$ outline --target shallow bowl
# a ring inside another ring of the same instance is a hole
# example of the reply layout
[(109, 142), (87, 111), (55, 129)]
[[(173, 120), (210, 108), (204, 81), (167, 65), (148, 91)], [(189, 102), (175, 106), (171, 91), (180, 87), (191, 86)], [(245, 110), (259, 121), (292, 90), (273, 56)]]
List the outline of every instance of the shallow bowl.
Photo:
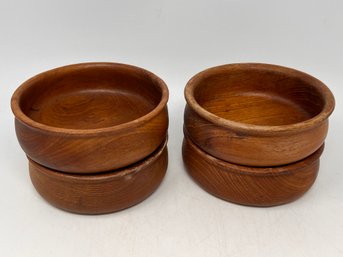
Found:
[(184, 116), (184, 124), (185, 132), (195, 144), (208, 153), (220, 159), (237, 164), (253, 166), (276, 166), (283, 165), (298, 161), (314, 153), (323, 143), (328, 131), (328, 119), (334, 108), (334, 98), (331, 92), (322, 82), (307, 74), (290, 68), (266, 64), (244, 63), (246, 64), (229, 64), (208, 69), (194, 76), (186, 85), (185, 92), (187, 103)]
[(183, 143), (183, 158), (186, 169), (193, 179), (204, 189), (210, 193), (222, 199), (239, 204), (253, 206), (273, 206), (287, 203), (295, 200), (304, 194), (313, 184), (317, 176), (319, 169), (319, 159), (323, 150), (324, 145), (319, 148), (315, 153), (304, 159), (293, 164), (276, 167), (252, 167), (233, 164), (216, 158), (206, 153), (199, 148), (186, 137)]
[(161, 144), (166, 136), (168, 125), (168, 114), (167, 110), (168, 90), (164, 82), (155, 75), (143, 69), (129, 65), (113, 63), (84, 63), (54, 69), (40, 74), (30, 79), (21, 85), (13, 95), (11, 103), (12, 109), (15, 116), (15, 126), (18, 139), (21, 146), (29, 158), (45, 167), (71, 173), (92, 173), (109, 171), (130, 165), (148, 156)]
[(60, 172), (46, 168), (29, 159), (29, 170), (32, 183), (41, 196), (53, 205), (61, 209), (71, 212), (83, 214), (100, 214), (118, 211), (134, 205), (146, 199), (150, 194), (154, 192), (161, 182), (166, 172), (168, 160), (166, 140), (155, 152), (145, 159), (128, 167), (113, 171), (99, 174), (70, 174)]

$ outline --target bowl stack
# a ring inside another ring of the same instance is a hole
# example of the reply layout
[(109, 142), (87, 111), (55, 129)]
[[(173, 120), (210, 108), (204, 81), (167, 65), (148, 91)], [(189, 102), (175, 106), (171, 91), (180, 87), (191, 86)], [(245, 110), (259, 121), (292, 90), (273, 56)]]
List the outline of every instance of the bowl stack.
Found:
[(328, 129), (328, 119), (334, 108), (334, 97), (328, 88), (321, 82), (308, 74), (292, 69), (279, 66), (266, 64), (248, 63), (244, 64), (229, 64), (208, 69), (194, 76), (187, 84), (185, 90), (185, 96), (187, 103), (184, 115), (184, 130), (183, 157), (185, 165), (190, 175), (206, 190), (216, 196), (229, 201), (245, 205), (260, 206), (270, 206), (282, 204), (295, 200), (302, 195), (311, 187), (315, 180), (319, 169), (319, 159), (324, 147), (324, 142)]
[(168, 110), (167, 112), (168, 90), (164, 82), (154, 74), (143, 69), (128, 65), (112, 63), (84, 63), (57, 68), (40, 74), (23, 83), (13, 95), (11, 103), (15, 119), (15, 126), (19, 143), (29, 159), (29, 171), (32, 182), (38, 192), (49, 202), (59, 208), (76, 213), (95, 214), (114, 212), (131, 206), (145, 199), (159, 186), (166, 172), (168, 159), (167, 150)]

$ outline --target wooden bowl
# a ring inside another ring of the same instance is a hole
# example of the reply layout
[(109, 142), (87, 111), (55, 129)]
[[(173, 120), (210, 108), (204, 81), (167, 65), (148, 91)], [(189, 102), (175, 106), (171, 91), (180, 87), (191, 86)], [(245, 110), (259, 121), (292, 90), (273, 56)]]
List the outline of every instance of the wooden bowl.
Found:
[(136, 204), (142, 201), (155, 191), (161, 182), (166, 172), (168, 160), (166, 140), (154, 153), (145, 159), (128, 167), (101, 174), (73, 174), (63, 173), (53, 170), (44, 167), (29, 159), (29, 170), (32, 183), (41, 196), (54, 206), (67, 211), (83, 214), (100, 214), (113, 212), (127, 208)]
[(168, 114), (167, 110), (168, 90), (164, 82), (153, 74), (143, 69), (129, 65), (113, 63), (84, 63), (57, 68), (40, 74), (28, 80), (17, 89), (12, 98), (11, 104), (15, 119), (16, 133), (21, 146), (30, 159), (46, 167), (64, 172), (79, 173), (92, 173), (109, 171), (130, 165), (150, 155), (163, 141), (166, 136), (168, 125)]
[(314, 153), (323, 143), (328, 131), (328, 119), (334, 108), (334, 98), (331, 92), (323, 83), (311, 76), (302, 72), (288, 68), (273, 65), (248, 63), (246, 64), (231, 64), (208, 69), (194, 76), (188, 83), (185, 89), (185, 97), (187, 101), (184, 118), (184, 124), (186, 133), (194, 143), (206, 152), (220, 159), (237, 164), (253, 166), (276, 166), (288, 164), (302, 159)]
[(316, 179), (319, 168), (319, 158), (324, 148), (324, 144), (314, 153), (306, 158), (293, 164), (276, 167), (253, 167), (238, 165), (223, 161), (212, 156), (206, 153), (199, 148), (186, 137), (183, 143), (183, 158), (187, 171), (200, 186), (210, 193), (218, 197), (228, 201), (244, 205), (257, 206), (271, 206), (278, 205), (290, 202), (302, 196), (312, 185)]

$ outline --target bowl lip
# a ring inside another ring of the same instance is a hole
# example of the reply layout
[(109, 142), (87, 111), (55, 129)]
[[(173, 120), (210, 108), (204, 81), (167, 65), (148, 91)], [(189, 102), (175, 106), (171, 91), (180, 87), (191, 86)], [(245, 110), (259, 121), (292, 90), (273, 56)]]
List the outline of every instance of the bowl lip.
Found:
[[(333, 95), (329, 88), (324, 83), (312, 76), (301, 71), (288, 67), (264, 63), (255, 63), (252, 62), (248, 63), (240, 63), (226, 64), (209, 68), (202, 71), (193, 76), (187, 83), (184, 92), (185, 98), (187, 103), (198, 115), (206, 120), (215, 124), (226, 128), (249, 133), (255, 133), (269, 135), (267, 134), (296, 132), (300, 130), (306, 130), (318, 126), (330, 116), (334, 109), (335, 105), (335, 100)], [(218, 116), (204, 109), (195, 99), (194, 94), (199, 81), (211, 74), (224, 71), (239, 70), (256, 70), (283, 73), (301, 79), (318, 90), (323, 97), (324, 101), (324, 106), (320, 113), (309, 119), (301, 122), (291, 124), (271, 126), (265, 125), (256, 125), (229, 120)]]
[(312, 163), (319, 159), (324, 149), (325, 145), (324, 143), (313, 153), (307, 157), (301, 160), (288, 164), (279, 166), (269, 167), (258, 167), (241, 165), (224, 161), (211, 155), (204, 151), (195, 144), (189, 137), (185, 135), (184, 138), (185, 143), (189, 145), (192, 150), (197, 152), (202, 158), (200, 159), (207, 162), (211, 162), (211, 166), (215, 168), (216, 166), (225, 169), (226, 172), (231, 173), (254, 176), (274, 176), (291, 174), (298, 171), (300, 169), (307, 168)]
[[(140, 67), (122, 63), (106, 62), (86, 62), (82, 63), (79, 63), (67, 65), (45, 71), (34, 76), (22, 83), (14, 92), (11, 99), (11, 109), (16, 119), (30, 127), (44, 131), (52, 132), (60, 134), (73, 135), (90, 135), (116, 132), (134, 127), (138, 127), (148, 121), (157, 116), (167, 105), (169, 97), (169, 91), (165, 82), (155, 74), (147, 70)], [(151, 79), (156, 82), (161, 92), (161, 99), (155, 108), (148, 113), (134, 120), (116, 125), (102, 128), (84, 129), (80, 129), (57, 127), (44, 124), (36, 121), (27, 116), (20, 107), (20, 101), (23, 94), (28, 88), (38, 80), (52, 73), (59, 72), (66, 72), (68, 73), (72, 71), (89, 68), (96, 68), (99, 67), (109, 67), (114, 69), (119, 68), (127, 68), (144, 74)]]
[(139, 172), (144, 169), (148, 167), (158, 160), (163, 154), (167, 149), (168, 136), (166, 137), (160, 146), (151, 154), (147, 157), (143, 159), (128, 166), (114, 170), (101, 173), (92, 173), (94, 174), (80, 173), (82, 174), (60, 172), (60, 171), (48, 168), (39, 164), (28, 157), (29, 163), (39, 170), (40, 173), (44, 173), (45, 175), (56, 179), (61, 180), (78, 183), (97, 183), (125, 177), (130, 176), (137, 172)]

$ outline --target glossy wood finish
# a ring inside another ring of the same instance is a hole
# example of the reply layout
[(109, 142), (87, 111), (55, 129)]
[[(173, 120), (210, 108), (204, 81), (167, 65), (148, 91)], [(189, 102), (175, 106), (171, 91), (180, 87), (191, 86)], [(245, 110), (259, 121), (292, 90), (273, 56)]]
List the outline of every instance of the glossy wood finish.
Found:
[(41, 195), (44, 198), (53, 205), (64, 210), (76, 213), (85, 214), (98, 214), (114, 212), (123, 209), (127, 208), (140, 202), (149, 196), (160, 184), (166, 172), (168, 159), (166, 140), (153, 154), (144, 160), (126, 168), (105, 173), (92, 175), (86, 174), (70, 174), (58, 172), (44, 167), (30, 160), (29, 165), (30, 176), (33, 184), (36, 189)]
[(183, 143), (183, 158), (185, 166), (188, 172), (201, 187), (210, 193), (218, 197), (228, 201), (244, 205), (259, 206), (271, 206), (278, 205), (290, 202), (302, 196), (312, 185), (316, 179), (319, 168), (319, 158), (323, 150), (324, 146), (320, 147), (316, 152), (305, 159), (295, 163), (288, 165), (267, 168), (261, 167), (250, 167), (229, 163), (216, 158), (206, 153), (199, 148), (186, 137)]
[(334, 98), (331, 92), (323, 83), (311, 76), (302, 72), (288, 68), (272, 65), (247, 63), (249, 64), (232, 64), (211, 68), (196, 75), (188, 82), (184, 92), (187, 102), (184, 117), (184, 124), (185, 132), (195, 144), (206, 152), (222, 160), (243, 165), (256, 166), (275, 166), (287, 164), (300, 160), (310, 155), (318, 149), (323, 143), (328, 131), (328, 119), (334, 108)]
[(168, 113), (167, 108), (168, 90), (164, 82), (153, 74), (143, 69), (128, 65), (112, 63), (84, 63), (57, 68), (40, 74), (22, 84), (12, 96), (12, 109), (15, 116), (16, 133), (21, 146), (29, 158), (44, 166), (61, 171), (75, 173), (92, 173), (108, 171), (127, 166), (144, 158), (153, 152), (163, 141), (166, 136), (168, 125)]

